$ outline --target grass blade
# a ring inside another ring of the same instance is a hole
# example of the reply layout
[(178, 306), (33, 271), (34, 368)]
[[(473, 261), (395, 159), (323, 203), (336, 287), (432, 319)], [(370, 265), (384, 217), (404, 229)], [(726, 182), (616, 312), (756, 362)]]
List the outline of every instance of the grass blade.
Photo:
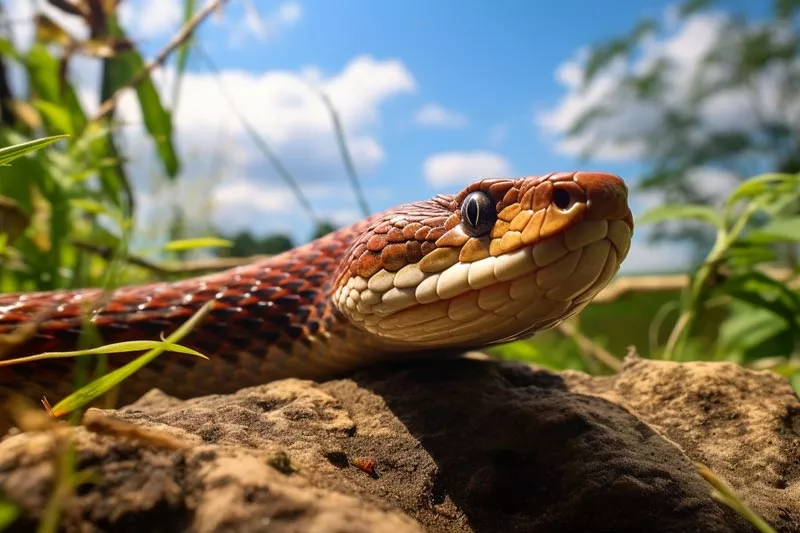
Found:
[(166, 338), (164, 343), (121, 367), (95, 380), (81, 388), (58, 403), (50, 411), (51, 415), (59, 417), (84, 406), (96, 398), (112, 389), (168, 349), (169, 345), (176, 344), (193, 330), (212, 308), (215, 302), (211, 299), (174, 332)]
[(161, 348), (165, 351), (181, 353), (198, 356), (205, 359), (209, 359), (200, 352), (184, 346), (166, 341), (126, 341), (88, 349), (71, 351), (55, 352), (45, 352), (31, 356), (2, 360), (0, 362), (0, 367), (48, 359), (67, 358), (85, 355), (115, 354), (120, 353), (143, 351), (152, 349)]
[(200, 248), (228, 247), (232, 247), (233, 243), (231, 241), (224, 239), (212, 237), (207, 237), (203, 238), (181, 239), (170, 241), (164, 245), (164, 251), (183, 251)]
[[(172, 100), (172, 110), (177, 109), (181, 85), (184, 73), (188, 60), (191, 47), (194, 39), (191, 37), (181, 44), (176, 53), (175, 66), (176, 76)], [(192, 18), (196, 9), (196, 0), (184, 0), (184, 18), (182, 24), (187, 25)]]
[(40, 149), (57, 141), (67, 138), (69, 135), (57, 135), (33, 140), (0, 149), (0, 166), (7, 166), (10, 162), (36, 150)]
[(723, 480), (716, 476), (709, 468), (699, 463), (697, 467), (699, 473), (713, 488), (711, 496), (716, 500), (731, 508), (752, 524), (760, 533), (777, 533), (775, 530), (745, 504)]

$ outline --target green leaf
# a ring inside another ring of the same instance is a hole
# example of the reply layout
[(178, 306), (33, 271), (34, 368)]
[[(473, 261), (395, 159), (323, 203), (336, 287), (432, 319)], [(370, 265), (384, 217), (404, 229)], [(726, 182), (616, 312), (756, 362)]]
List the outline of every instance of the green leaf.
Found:
[(19, 514), (19, 508), (14, 504), (6, 500), (0, 499), (0, 531), (4, 530), (14, 522)]
[[(125, 185), (126, 176), (122, 167), (123, 162), (114, 142), (114, 137), (110, 130), (104, 135), (95, 137), (91, 143), (91, 151), (100, 174), (100, 181), (104, 195), (112, 201), (119, 208), (127, 208), (129, 198)], [(88, 126), (85, 131), (93, 128), (97, 123), (93, 123)], [(133, 214), (125, 212), (128, 217)]]
[(721, 216), (712, 207), (701, 205), (689, 205), (669, 204), (656, 207), (648, 211), (638, 218), (637, 222), (641, 224), (650, 224), (663, 222), (673, 220), (682, 220), (693, 219), (706, 222), (715, 227), (719, 228), (723, 227), (723, 222)]
[(56, 404), (51, 411), (53, 415), (58, 417), (82, 407), (103, 394), (114, 388), (154, 359), (180, 341), (194, 329), (213, 307), (215, 300), (211, 300), (205, 304), (162, 343), (157, 347), (119, 368), (91, 382)]
[(785, 241), (800, 242), (800, 216), (794, 217), (774, 219), (751, 234), (751, 238), (760, 239), (765, 239), (776, 241)]
[(0, 166), (6, 166), (12, 161), (51, 144), (62, 139), (68, 138), (68, 135), (57, 135), (34, 140), (0, 149)]
[(47, 359), (68, 358), (86, 355), (93, 355), (114, 354), (144, 351), (157, 348), (161, 348), (165, 351), (194, 355), (208, 360), (208, 357), (193, 349), (169, 342), (163, 341), (124, 341), (122, 342), (109, 344), (89, 349), (59, 352), (45, 352), (30, 356), (0, 360), (0, 367)]
[(791, 378), (790, 377), (790, 382), (794, 390), (796, 395), (800, 396), (800, 372), (796, 372), (798, 373), (793, 374)]
[[(177, 51), (175, 61), (176, 75), (172, 103), (173, 110), (177, 108), (180, 91), (183, 75), (185, 71), (188, 60), (190, 50), (193, 43), (193, 37), (191, 37), (181, 44)], [(184, 0), (184, 13), (183, 24), (186, 24), (192, 17), (196, 8), (196, 0)]]
[(734, 351), (740, 353), (744, 353), (756, 347), (765, 343), (770, 339), (780, 334), (788, 328), (787, 324), (783, 321), (775, 319), (775, 314), (768, 310), (748, 306), (747, 311), (734, 314), (722, 323), (720, 327), (720, 341), (726, 351)]
[[(87, 119), (72, 85), (61, 77), (61, 64), (48, 51), (43, 44), (35, 44), (30, 48), (25, 59), (25, 64), (28, 74), (28, 80), (31, 90), (39, 99), (63, 106), (68, 112), (72, 125), (69, 131), (81, 131), (86, 124)], [(53, 126), (47, 123), (48, 129)]]
[(71, 199), (70, 204), (74, 207), (95, 215), (104, 214), (110, 214), (109, 209), (101, 203), (87, 198), (79, 198), (75, 199)]
[(169, 251), (181, 251), (200, 248), (227, 247), (231, 247), (234, 245), (231, 241), (219, 238), (211, 237), (204, 238), (184, 239), (170, 241), (164, 246), (164, 250)]
[(741, 183), (728, 198), (726, 202), (728, 209), (741, 200), (752, 199), (765, 193), (774, 191), (775, 188), (785, 184), (794, 185), (800, 184), (800, 175), (773, 173), (769, 173), (751, 178)]
[[(168, 176), (173, 179), (179, 171), (179, 163), (176, 151), (173, 144), (172, 114), (162, 105), (160, 96), (149, 74), (135, 87), (146, 130), (154, 142), (161, 161)], [(107, 88), (110, 93), (128, 84), (132, 77), (143, 71), (145, 67), (145, 63), (140, 54), (134, 49), (121, 53), (110, 61), (108, 72), (108, 79), (111, 85)], [(110, 31), (116, 37), (123, 39), (128, 38), (114, 19), (110, 17), (108, 21)]]
[(732, 276), (723, 282), (717, 289), (720, 292), (759, 308), (768, 310), (782, 318), (794, 329), (800, 329), (798, 322), (800, 318), (800, 296), (789, 288), (783, 283), (767, 275), (757, 271), (751, 271)]
[(64, 106), (48, 101), (36, 99), (33, 104), (49, 123), (52, 129), (70, 135), (74, 134), (72, 121), (68, 111)]
[(65, 257), (64, 252), (70, 248), (69, 241), (74, 230), (71, 207), (69, 203), (68, 193), (63, 186), (51, 173), (44, 172), (39, 182), (40, 190), (50, 203), (50, 219), (47, 227), (50, 245), (43, 258), (42, 271), (46, 273), (49, 280), (47, 285), (43, 284), (43, 288), (52, 289), (61, 287), (64, 280), (69, 276), (68, 271), (65, 267)]
[(6, 39), (0, 37), (0, 55), (10, 57), (20, 62), (21, 58), (19, 53), (12, 43)]
[(726, 255), (731, 266), (748, 267), (752, 267), (759, 263), (765, 263), (774, 261), (776, 257), (775, 251), (770, 247), (766, 246), (763, 240), (753, 239), (749, 235), (747, 238), (739, 239), (727, 250)]

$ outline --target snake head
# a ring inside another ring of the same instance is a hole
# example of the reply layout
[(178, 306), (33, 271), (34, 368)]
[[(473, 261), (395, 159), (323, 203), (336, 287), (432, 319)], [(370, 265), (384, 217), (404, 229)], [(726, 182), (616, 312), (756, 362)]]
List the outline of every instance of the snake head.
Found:
[(613, 278), (629, 250), (634, 223), (628, 204), (628, 189), (621, 178), (607, 173), (571, 172), (515, 179), (487, 179), (474, 182), (455, 196), (440, 195), (428, 201), (409, 204), (390, 210), (372, 222), (362, 236), (355, 241), (335, 281), (333, 296), (334, 306), (353, 323), (389, 343), (412, 349), (476, 347), (519, 339), (550, 328), (583, 309)]

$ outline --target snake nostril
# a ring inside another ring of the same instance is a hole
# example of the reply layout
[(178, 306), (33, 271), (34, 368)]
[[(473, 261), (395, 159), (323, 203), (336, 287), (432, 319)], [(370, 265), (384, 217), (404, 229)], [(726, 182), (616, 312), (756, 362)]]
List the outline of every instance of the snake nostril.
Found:
[(566, 210), (573, 204), (572, 200), (571, 195), (568, 190), (562, 189), (555, 189), (553, 192), (553, 201), (556, 207), (562, 210)]

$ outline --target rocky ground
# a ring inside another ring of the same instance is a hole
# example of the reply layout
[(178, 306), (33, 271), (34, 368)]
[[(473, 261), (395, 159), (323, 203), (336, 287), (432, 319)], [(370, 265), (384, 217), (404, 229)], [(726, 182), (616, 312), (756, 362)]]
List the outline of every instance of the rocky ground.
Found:
[(710, 497), (710, 486), (697, 474), (695, 462), (707, 465), (734, 488), (743, 500), (780, 532), (800, 531), (800, 402), (785, 380), (771, 373), (747, 371), (733, 364), (652, 362), (630, 357), (617, 377), (597, 378), (574, 372), (552, 373), (517, 364), (465, 359), (374, 368), (346, 379), (320, 383), (288, 379), (226, 395), (180, 401), (153, 390), (137, 403), (117, 411), (89, 410), (83, 427), (73, 430), (30, 432), (7, 436), (0, 444), (0, 491), (22, 509), (11, 531), (33, 531), (52, 493), (56, 452), (70, 436), (75, 441), (78, 470), (91, 473), (66, 500), (61, 519), (65, 531), (451, 532), (577, 531), (584, 532), (754, 532), (748, 522)]

